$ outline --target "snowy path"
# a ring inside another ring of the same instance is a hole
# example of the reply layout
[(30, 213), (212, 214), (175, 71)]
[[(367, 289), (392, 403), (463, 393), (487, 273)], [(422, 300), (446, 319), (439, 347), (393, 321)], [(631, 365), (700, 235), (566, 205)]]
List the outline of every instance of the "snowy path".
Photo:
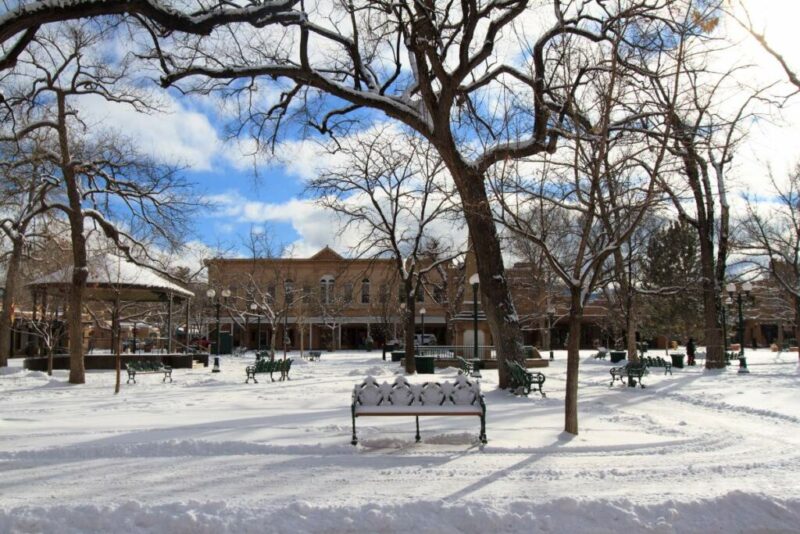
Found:
[[(481, 450), (476, 441), (479, 422), (470, 418), (421, 418), (422, 444), (414, 444), (413, 418), (368, 418), (359, 421), (360, 447), (350, 447), (350, 390), (368, 373), (389, 381), (398, 365), (384, 362), (377, 353), (325, 353), (320, 363), (297, 362), (289, 382), (244, 385), (244, 359), (226, 358), (221, 374), (212, 375), (208, 369), (176, 370), (173, 385), (149, 375), (114, 396), (112, 374), (89, 373), (86, 386), (67, 386), (65, 372), (53, 376), (10, 368), (0, 378), (0, 532), (172, 531), (183, 532), (312, 532), (405, 531), (408, 525), (437, 525), (430, 532), (448, 532), (447, 521), (454, 532), (557, 531), (642, 531), (677, 532), (714, 530), (800, 532), (800, 376), (796, 355), (750, 354), (751, 375), (737, 375), (735, 368), (709, 374), (700, 368), (674, 370), (674, 376), (649, 375), (646, 389), (608, 388), (610, 364), (585, 358), (581, 363), (580, 435), (570, 440), (563, 433), (564, 353), (545, 372), (547, 397), (518, 398), (496, 389), (496, 373), (484, 371), (489, 444)], [(437, 381), (454, 377), (456, 370), (437, 371)], [(710, 518), (704, 509), (718, 511)]]

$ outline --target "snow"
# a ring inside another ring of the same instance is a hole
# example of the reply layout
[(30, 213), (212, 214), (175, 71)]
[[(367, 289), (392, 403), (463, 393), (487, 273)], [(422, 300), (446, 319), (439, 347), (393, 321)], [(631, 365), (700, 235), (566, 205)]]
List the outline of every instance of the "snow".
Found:
[[(439, 532), (800, 532), (800, 408), (797, 394), (800, 383), (797, 354), (748, 351), (749, 375), (737, 375), (735, 366), (710, 373), (699, 367), (674, 370), (673, 377), (655, 371), (645, 379), (646, 388), (609, 387), (611, 364), (581, 354), (580, 436), (563, 434), (565, 352), (556, 350), (556, 359), (545, 372), (547, 397), (517, 397), (496, 389), (497, 372), (484, 370), (480, 388), (486, 396), (488, 445), (479, 447), (477, 417), (420, 417), (422, 443), (414, 444), (414, 417), (380, 417), (358, 420), (359, 447), (350, 446), (352, 388), (371, 374), (380, 382), (393, 382), (401, 366), (382, 361), (380, 352), (327, 352), (321, 361), (292, 366), (291, 381), (244, 385), (244, 367), (253, 357), (223, 357), (221, 373), (211, 374), (209, 367), (175, 371), (172, 385), (150, 375), (113, 396), (113, 372), (88, 372), (86, 385), (68, 386), (66, 370), (53, 375), (22, 370), (16, 359), (0, 375), (0, 532), (146, 532)], [(455, 369), (437, 370), (436, 381), (455, 381)], [(423, 384), (430, 376), (409, 377), (411, 384)]]

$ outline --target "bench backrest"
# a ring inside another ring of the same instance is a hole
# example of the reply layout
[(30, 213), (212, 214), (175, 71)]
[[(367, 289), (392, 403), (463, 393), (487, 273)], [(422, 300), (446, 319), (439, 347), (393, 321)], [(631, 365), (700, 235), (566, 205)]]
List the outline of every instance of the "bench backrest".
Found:
[(163, 366), (162, 362), (146, 361), (141, 361), (138, 360), (125, 363), (126, 369), (134, 371), (142, 372), (155, 371), (161, 370)]
[(480, 385), (476, 382), (471, 382), (463, 375), (458, 375), (453, 382), (426, 382), (422, 384), (411, 384), (403, 376), (398, 376), (392, 384), (385, 382), (379, 384), (374, 377), (368, 376), (362, 383), (355, 386), (353, 393), (353, 402), (358, 405), (367, 406), (431, 406), (444, 405), (466, 406), (481, 404)]

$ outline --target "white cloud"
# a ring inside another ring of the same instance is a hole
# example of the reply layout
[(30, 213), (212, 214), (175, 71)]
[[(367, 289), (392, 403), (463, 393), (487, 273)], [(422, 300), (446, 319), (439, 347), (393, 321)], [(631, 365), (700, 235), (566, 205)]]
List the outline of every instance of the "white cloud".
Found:
[(82, 115), (88, 122), (113, 129), (132, 139), (140, 149), (161, 162), (186, 165), (195, 170), (210, 170), (214, 159), (221, 151), (223, 143), (208, 118), (204, 114), (187, 109), (169, 95), (163, 94), (160, 99), (163, 111), (150, 114), (139, 113), (128, 105), (110, 102), (93, 95), (82, 97), (78, 104)]

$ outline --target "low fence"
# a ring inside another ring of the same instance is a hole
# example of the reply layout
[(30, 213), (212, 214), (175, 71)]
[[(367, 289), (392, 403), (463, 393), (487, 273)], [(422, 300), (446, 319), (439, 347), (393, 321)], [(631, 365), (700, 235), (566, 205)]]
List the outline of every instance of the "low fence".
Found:
[[(126, 363), (132, 361), (138, 361), (159, 362), (177, 369), (184, 368), (192, 368), (194, 361), (198, 361), (208, 367), (208, 354), (182, 354), (121, 354), (122, 367)], [(112, 370), (116, 368), (115, 355), (111, 354), (91, 354), (83, 356), (86, 370)], [(48, 357), (38, 357), (24, 358), (23, 365), (24, 369), (39, 371), (47, 371)], [(53, 356), (53, 369), (60, 370), (69, 370), (70, 358), (68, 354), (58, 354)]]
[[(458, 357), (466, 359), (495, 360), (497, 357), (495, 347), (488, 345), (482, 345), (476, 346), (472, 345), (462, 346), (445, 346), (437, 345), (435, 346), (419, 346), (415, 348), (415, 353), (420, 356), (431, 356), (437, 359), (454, 359)], [(539, 357), (538, 353), (533, 346), (523, 346), (526, 358)]]

